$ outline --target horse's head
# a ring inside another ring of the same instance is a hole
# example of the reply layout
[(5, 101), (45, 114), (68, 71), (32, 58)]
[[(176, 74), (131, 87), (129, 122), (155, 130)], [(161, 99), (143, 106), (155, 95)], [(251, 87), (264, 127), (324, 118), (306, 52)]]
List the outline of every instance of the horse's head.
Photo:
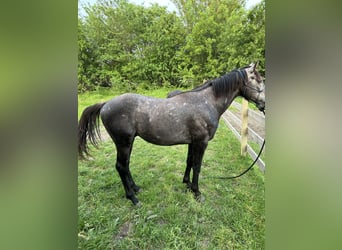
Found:
[(256, 69), (258, 62), (256, 63), (252, 63), (248, 66), (242, 69), (246, 71), (247, 79), (241, 89), (242, 95), (244, 97), (248, 100), (253, 102), (262, 113), (265, 109), (265, 90), (264, 79), (259, 73)]

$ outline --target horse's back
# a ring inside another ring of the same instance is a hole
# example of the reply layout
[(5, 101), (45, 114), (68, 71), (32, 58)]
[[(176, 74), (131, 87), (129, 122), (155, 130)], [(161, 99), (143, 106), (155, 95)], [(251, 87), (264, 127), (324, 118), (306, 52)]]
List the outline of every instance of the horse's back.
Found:
[[(217, 120), (212, 123), (212, 119), (209, 116), (209, 110), (204, 101), (196, 100), (191, 96), (183, 95), (179, 95), (172, 98), (156, 98), (135, 94), (127, 93), (114, 98), (106, 103), (101, 110), (101, 117), (104, 125), (112, 138), (126, 136), (139, 136), (149, 142), (159, 145), (165, 145), (186, 144), (190, 143), (195, 138), (210, 138), (212, 133), (216, 130)], [(188, 95), (195, 95), (193, 92)]]

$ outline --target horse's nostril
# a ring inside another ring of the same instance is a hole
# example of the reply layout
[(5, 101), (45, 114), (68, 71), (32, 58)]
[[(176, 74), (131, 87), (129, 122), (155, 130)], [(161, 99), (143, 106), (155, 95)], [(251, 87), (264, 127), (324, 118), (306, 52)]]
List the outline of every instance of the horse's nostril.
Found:
[(257, 103), (256, 105), (259, 110), (261, 111), (265, 109), (265, 103)]

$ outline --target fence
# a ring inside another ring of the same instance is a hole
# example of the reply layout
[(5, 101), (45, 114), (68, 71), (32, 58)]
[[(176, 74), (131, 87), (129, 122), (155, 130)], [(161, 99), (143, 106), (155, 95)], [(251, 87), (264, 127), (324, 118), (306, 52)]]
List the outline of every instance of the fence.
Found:
[[(244, 147), (246, 147), (246, 152), (250, 155), (253, 160), (255, 160), (259, 152), (255, 152), (252, 148), (246, 141), (251, 141), (255, 143), (261, 148), (263, 141), (265, 137), (265, 118), (262, 114), (250, 109), (247, 109), (244, 116), (244, 111), (242, 105), (234, 101), (231, 105), (229, 109), (222, 115), (222, 119), (223, 119), (225, 123), (242, 144), (242, 148), (241, 153), (244, 154)], [(266, 171), (265, 170), (265, 163), (260, 157), (256, 163), (259, 167), (262, 172)], [(245, 140), (244, 138), (244, 134), (246, 134)], [(244, 129), (244, 124), (247, 126)], [(244, 146), (244, 141), (246, 144)]]

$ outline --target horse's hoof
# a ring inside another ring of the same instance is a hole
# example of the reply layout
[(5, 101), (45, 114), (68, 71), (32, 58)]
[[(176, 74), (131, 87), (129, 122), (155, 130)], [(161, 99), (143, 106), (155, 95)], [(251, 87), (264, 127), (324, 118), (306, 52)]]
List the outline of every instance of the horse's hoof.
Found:
[(137, 208), (138, 208), (142, 207), (142, 203), (138, 201), (136, 204), (133, 205)]
[(200, 194), (201, 195), (195, 195), (195, 198), (197, 202), (202, 203), (206, 200), (205, 199), (204, 195)]
[(134, 206), (135, 204), (135, 206), (140, 203), (138, 199), (134, 196), (135, 197), (129, 197), (128, 200), (129, 198), (132, 202)]
[(192, 191), (194, 192), (194, 196), (196, 200), (197, 201), (201, 203), (205, 201), (205, 198), (203, 194), (202, 195), (200, 191)]

